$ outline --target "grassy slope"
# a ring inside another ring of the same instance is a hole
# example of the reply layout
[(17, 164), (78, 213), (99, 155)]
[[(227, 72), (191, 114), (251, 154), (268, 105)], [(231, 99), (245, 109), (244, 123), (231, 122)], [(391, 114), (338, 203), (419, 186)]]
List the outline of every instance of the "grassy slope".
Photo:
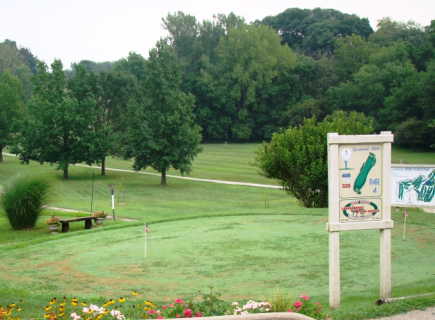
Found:
[[(298, 207), (296, 201), (280, 190), (268, 189), (271, 205), (270, 209), (264, 210), (264, 188), (257, 188), (221, 185), (175, 179), (170, 179), (168, 188), (159, 187), (159, 177), (137, 174), (108, 172), (108, 177), (100, 177), (96, 168), (94, 203), (94, 210), (101, 209), (110, 210), (109, 184), (122, 182), (127, 189), (127, 205), (116, 209), (117, 215), (149, 221), (153, 233), (149, 236), (149, 258), (154, 267), (146, 270), (145, 264), (135, 260), (142, 253), (141, 226), (111, 230), (106, 220), (104, 230), (80, 231), (58, 236), (56, 241), (37, 243), (52, 238), (43, 233), (43, 223), (37, 228), (41, 238), (15, 247), (2, 247), (0, 258), (4, 262), (0, 287), (8, 289), (0, 295), (0, 303), (11, 303), (4, 299), (24, 297), (30, 301), (29, 310), (40, 310), (41, 301), (49, 299), (52, 292), (67, 288), (69, 294), (80, 293), (84, 298), (119, 292), (132, 289), (128, 284), (144, 284), (145, 298), (163, 300), (201, 289), (212, 283), (225, 297), (258, 298), (273, 286), (290, 288), (294, 293), (312, 293), (327, 306), (327, 256), (327, 234), (324, 229), (328, 210), (311, 210)], [(344, 233), (342, 239), (342, 310), (334, 313), (336, 317), (345, 319), (353, 309), (361, 309), (352, 318), (359, 319), (366, 309), (373, 315), (390, 310), (392, 305), (373, 309), (372, 304), (378, 297), (379, 270), (378, 239), (376, 231)], [(401, 242), (401, 213), (392, 212), (396, 223), (393, 238), (393, 296), (399, 296), (434, 291), (433, 260), (429, 262), (434, 223), (427, 223), (427, 215), (414, 210), (410, 214), (416, 220), (408, 220), (408, 240)], [(270, 180), (257, 176), (254, 168), (243, 165), (253, 159), (252, 151), (256, 146), (247, 144), (234, 146), (204, 145), (205, 152), (196, 160), (192, 177), (271, 184)], [(91, 177), (86, 168), (71, 167), (71, 181), (62, 181), (60, 172), (47, 165), (20, 166), (14, 157), (5, 157), (5, 163), (0, 165), (0, 183), (10, 172), (22, 170), (38, 170), (54, 177), (55, 183), (52, 205), (86, 210), (90, 208)], [(11, 232), (0, 218), (0, 243), (12, 242), (19, 238), (16, 232)], [(88, 273), (87, 278), (89, 283), (78, 289), (68, 289), (78, 279), (73, 275), (80, 270)], [(51, 272), (57, 271), (56, 265), (65, 265), (64, 261), (69, 262), (66, 273), (56, 273), (56, 284), (47, 284)], [(216, 251), (218, 241), (230, 239), (240, 233), (241, 238), (228, 244), (240, 243), (240, 247), (223, 247)], [(131, 166), (118, 160), (108, 160), (110, 167)], [(161, 221), (206, 216), (211, 218), (159, 223)], [(88, 270), (102, 270), (108, 275), (100, 277)], [(161, 290), (154, 290), (152, 285), (147, 286), (151, 277)], [(231, 264), (244, 270), (243, 274), (231, 270)], [(41, 282), (30, 289), (28, 279)], [(48, 257), (47, 252), (52, 250), (57, 253), (56, 257)], [(151, 248), (158, 241), (158, 256)], [(427, 158), (412, 155), (413, 161)], [(231, 171), (238, 179), (227, 178)], [(232, 151), (222, 157), (222, 149)], [(271, 233), (279, 239), (271, 243)], [(270, 251), (280, 253), (271, 259)], [(17, 270), (26, 270), (22, 278)], [(101, 277), (110, 284), (101, 284)], [(259, 267), (266, 267), (267, 272), (262, 272)], [(397, 150), (393, 149), (393, 161)], [(44, 266), (51, 265), (50, 272)], [(134, 264), (123, 262), (132, 260)]]

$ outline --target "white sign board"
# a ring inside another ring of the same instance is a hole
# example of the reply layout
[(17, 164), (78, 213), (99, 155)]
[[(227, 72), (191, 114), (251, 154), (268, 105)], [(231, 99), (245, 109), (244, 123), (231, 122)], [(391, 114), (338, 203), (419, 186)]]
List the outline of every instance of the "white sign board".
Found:
[(391, 217), (391, 211), (389, 191), (390, 187), (391, 146), (394, 136), (389, 132), (381, 132), (381, 135), (345, 135), (341, 136), (336, 133), (328, 133), (328, 181), (329, 203), (329, 217), (326, 228), (329, 233), (329, 291), (330, 307), (335, 309), (340, 307), (340, 259), (339, 232), (344, 231), (350, 231), (376, 229), (380, 230), (380, 299), (386, 299), (391, 297), (391, 231), (393, 224)]
[(392, 165), (391, 172), (390, 198), (392, 205), (423, 206), (435, 206), (435, 166), (425, 165)]

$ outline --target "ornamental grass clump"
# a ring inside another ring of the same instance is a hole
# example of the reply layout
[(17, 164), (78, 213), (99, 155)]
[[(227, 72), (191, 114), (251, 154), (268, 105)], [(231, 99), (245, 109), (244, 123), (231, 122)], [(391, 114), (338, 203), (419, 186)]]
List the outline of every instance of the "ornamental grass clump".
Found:
[(39, 175), (35, 175), (27, 173), (21, 173), (14, 176), (3, 185), (3, 190), (0, 190), (0, 205), (14, 230), (33, 229), (44, 207), (48, 201), (48, 193), (52, 182), (47, 178)]
[(286, 312), (290, 309), (291, 309), (295, 301), (294, 296), (290, 293), (285, 293), (284, 290), (276, 289), (270, 293), (269, 292), (269, 296), (267, 300), (271, 305), (270, 310), (271, 308), (271, 312)]

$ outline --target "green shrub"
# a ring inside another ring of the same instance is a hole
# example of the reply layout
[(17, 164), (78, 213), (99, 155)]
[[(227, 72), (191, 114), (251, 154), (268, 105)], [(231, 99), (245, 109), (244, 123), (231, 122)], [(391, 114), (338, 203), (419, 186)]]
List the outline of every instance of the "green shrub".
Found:
[(317, 123), (315, 118), (305, 119), (303, 125), (286, 129), (274, 134), (270, 143), (263, 143), (259, 148), (253, 165), (259, 168), (259, 174), (269, 178), (275, 179), (280, 183), (284, 190), (295, 197), (302, 206), (309, 208), (322, 208), (328, 206), (328, 177), (327, 154), (327, 133), (336, 132), (340, 134), (368, 134), (373, 132), (372, 120), (357, 112), (349, 113), (338, 111), (321, 122)]
[(8, 219), (13, 229), (18, 230), (34, 228), (35, 224), (39, 217), (44, 205), (47, 204), (48, 198), (48, 192), (51, 184), (50, 180), (42, 176), (29, 174), (30, 173), (22, 173), (14, 176), (5, 183), (3, 185), (3, 190), (0, 190), (0, 206), (3, 210), (5, 215)]

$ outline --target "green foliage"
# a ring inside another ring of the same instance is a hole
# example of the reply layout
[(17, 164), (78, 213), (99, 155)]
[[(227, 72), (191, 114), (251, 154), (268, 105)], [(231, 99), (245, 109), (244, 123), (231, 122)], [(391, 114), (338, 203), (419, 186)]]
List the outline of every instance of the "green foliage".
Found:
[(150, 166), (162, 174), (161, 185), (166, 185), (166, 173), (171, 166), (182, 174), (190, 172), (193, 158), (202, 150), (198, 145), (201, 139), (200, 128), (194, 122), (193, 108), (194, 104), (194, 98), (191, 94), (186, 95), (179, 89), (181, 81), (181, 70), (171, 49), (164, 41), (160, 41), (150, 52), (150, 56), (145, 65), (146, 77), (143, 81), (144, 103), (140, 104), (133, 101), (129, 108), (127, 136), (124, 148), (124, 154), (126, 158), (134, 158), (133, 169), (138, 170)]
[[(199, 85), (214, 106), (212, 111), (209, 106), (204, 106), (200, 112), (205, 132), (210, 136), (225, 139), (231, 136), (234, 140), (245, 141), (255, 137), (269, 137), (276, 130), (282, 112), (279, 108), (285, 108), (283, 101), (276, 101), (275, 96), (289, 90), (285, 79), (296, 66), (296, 57), (287, 46), (281, 46), (279, 38), (273, 30), (263, 25), (258, 26), (241, 24), (236, 28), (230, 28), (226, 37), (221, 37), (219, 44), (216, 49), (217, 57), (215, 63), (204, 56), (203, 60), (204, 68), (199, 79)], [(269, 109), (268, 105), (275, 105)]]
[(50, 180), (42, 176), (34, 175), (27, 173), (20, 173), (10, 178), (3, 186), (3, 190), (0, 190), (0, 205), (14, 230), (30, 229), (34, 228), (37, 221), (43, 209), (43, 206), (47, 204), (49, 191), (51, 184)]
[(254, 165), (259, 168), (259, 174), (269, 178), (276, 179), (285, 190), (299, 201), (302, 206), (309, 208), (317, 208), (328, 207), (328, 181), (327, 158), (327, 132), (335, 132), (342, 134), (368, 134), (373, 132), (373, 125), (371, 120), (355, 112), (348, 114), (344, 112), (336, 112), (330, 118), (326, 118), (323, 122), (317, 123), (315, 118), (305, 119), (303, 125), (297, 128), (291, 127), (273, 135), (271, 142), (262, 144), (257, 152)]
[(22, 118), (24, 112), (23, 107), (23, 90), (21, 81), (7, 70), (0, 76), (0, 162), (3, 162), (2, 153), (2, 149), (7, 146), (12, 144), (14, 130), (12, 129), (13, 124)]
[(212, 316), (225, 315), (227, 310), (229, 309), (229, 304), (221, 299), (220, 298), (222, 294), (218, 292), (213, 292), (213, 286), (209, 286), (210, 292), (208, 293), (202, 292), (200, 290), (197, 294), (201, 296), (201, 300), (196, 303), (196, 305), (201, 312), (203, 316), (208, 316), (208, 317)]
[(283, 290), (277, 288), (272, 291), (269, 294), (266, 299), (262, 300), (268, 301), (271, 305), (271, 311), (274, 312), (286, 312), (292, 308), (295, 301), (295, 299), (291, 293), (287, 293)]
[(263, 19), (262, 23), (272, 27), (282, 36), (282, 42), (287, 44), (294, 50), (309, 56), (316, 56), (319, 58), (324, 54), (331, 55), (334, 51), (335, 42), (337, 38), (348, 36), (355, 34), (365, 39), (374, 32), (367, 18), (360, 18), (355, 15), (349, 15), (333, 9), (320, 9), (322, 8), (308, 9), (290, 8), (275, 16), (269, 16)]
[(395, 138), (395, 142), (402, 145), (406, 145), (410, 146), (414, 151), (416, 147), (427, 144), (428, 133), (429, 129), (424, 121), (415, 119), (416, 118), (411, 118), (401, 123), (401, 124), (396, 127), (394, 133)]
[(34, 95), (28, 106), (28, 116), (23, 126), (19, 141), (12, 151), (18, 155), (24, 164), (32, 160), (42, 163), (58, 164), (56, 169), (64, 171), (64, 179), (68, 179), (68, 165), (84, 161), (90, 165), (94, 161), (93, 144), (95, 134), (92, 130), (93, 119), (92, 108), (95, 103), (91, 96), (87, 96), (80, 100), (76, 99), (68, 88), (66, 76), (62, 70), (62, 64), (60, 60), (55, 60), (51, 66), (53, 72), (49, 72), (46, 63), (40, 62), (38, 76), (34, 79), (35, 85)]

